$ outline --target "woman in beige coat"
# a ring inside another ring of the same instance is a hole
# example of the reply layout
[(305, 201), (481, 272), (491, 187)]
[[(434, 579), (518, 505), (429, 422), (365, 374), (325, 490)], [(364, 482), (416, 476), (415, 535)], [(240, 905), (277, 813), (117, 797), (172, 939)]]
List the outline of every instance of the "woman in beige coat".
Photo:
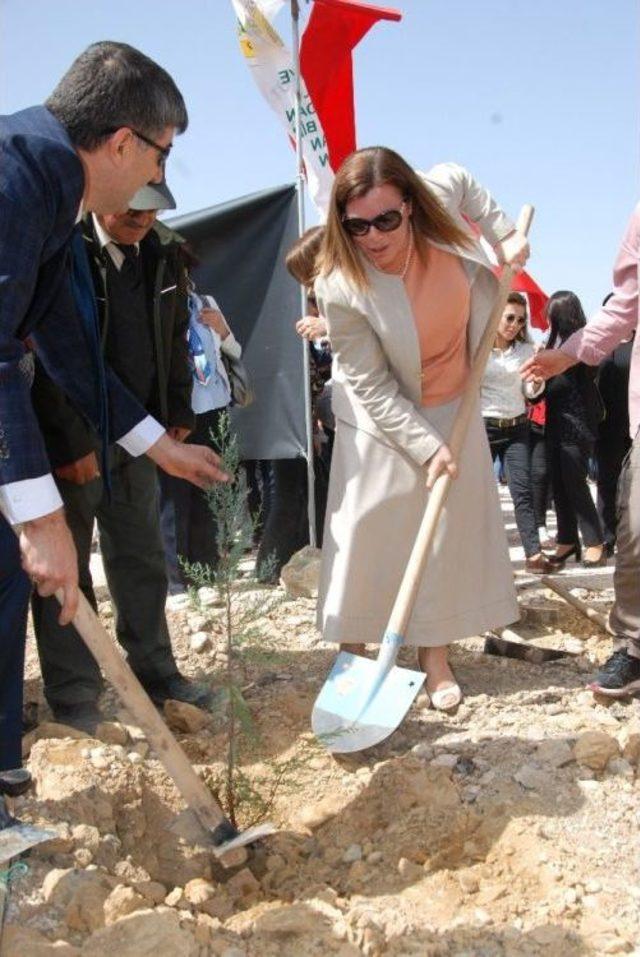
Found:
[(418, 594), (405, 642), (416, 647), (433, 705), (445, 710), (457, 706), (462, 695), (448, 664), (447, 647), (452, 641), (511, 623), (519, 617), (513, 579), (489, 449), (479, 409), (473, 417), (460, 461), (454, 462), (446, 445), (474, 354), (494, 301), (497, 284), (485, 254), (465, 221), (475, 222), (501, 258), (518, 269), (528, 257), (528, 245), (489, 195), (460, 165), (442, 164), (421, 177), (394, 151), (378, 147), (358, 151), (349, 156), (336, 175), (315, 287), (321, 315), (327, 318), (334, 356), (333, 403), (337, 424), (324, 541), (318, 617), (325, 639), (362, 654), (365, 643), (380, 643), (434, 479), (445, 469), (456, 477), (440, 520), (432, 554)]

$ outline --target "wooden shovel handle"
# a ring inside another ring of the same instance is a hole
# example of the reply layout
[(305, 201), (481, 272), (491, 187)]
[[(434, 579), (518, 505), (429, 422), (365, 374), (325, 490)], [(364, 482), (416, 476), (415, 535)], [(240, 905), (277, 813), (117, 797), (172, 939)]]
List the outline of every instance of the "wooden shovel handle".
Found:
[[(448, 474), (440, 474), (431, 491), (421, 524), (391, 613), (387, 629), (391, 633), (404, 636), (413, 608), (436, 531), (439, 518), (448, 494), (452, 480)], [(476, 405), (488, 358), (494, 343), (498, 325), (506, 304), (514, 273), (510, 266), (505, 266), (502, 271), (495, 303), (475, 354), (466, 389), (455, 419), (448, 444), (455, 461), (459, 460), (466, 436), (470, 419)], [(526, 205), (522, 208), (516, 227), (519, 233), (527, 236), (534, 214), (533, 206)]]
[(561, 597), (569, 604), (594, 623), (610, 637), (612, 633), (608, 626), (607, 618), (592, 607), (583, 602), (575, 596), (563, 585), (546, 576), (543, 576), (539, 579), (541, 584), (557, 593)]
[[(232, 828), (228, 820), (210, 792), (194, 770), (184, 751), (170, 731), (133, 672), (82, 593), (80, 593), (78, 607), (73, 624), (136, 723), (143, 731), (150, 746), (154, 750), (188, 806), (194, 812), (203, 828), (214, 836), (216, 829), (221, 828), (220, 834)], [(242, 847), (230, 853), (234, 860), (221, 859), (226, 866), (235, 866), (246, 859), (246, 852)], [(63, 601), (63, 591), (57, 591), (56, 596), (61, 605)], [(231, 832), (226, 834), (225, 840), (234, 836)], [(214, 843), (213, 852), (218, 853)]]

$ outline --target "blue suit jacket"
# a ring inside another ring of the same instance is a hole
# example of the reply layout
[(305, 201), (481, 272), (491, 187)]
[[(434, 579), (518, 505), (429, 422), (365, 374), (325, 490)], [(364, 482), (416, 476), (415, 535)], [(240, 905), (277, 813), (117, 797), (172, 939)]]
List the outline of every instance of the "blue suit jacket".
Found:
[[(100, 419), (99, 398), (94, 379), (95, 362), (82, 321), (77, 312), (71, 281), (70, 243), (84, 188), (83, 167), (63, 127), (45, 107), (34, 107), (0, 119), (0, 485), (43, 475), (51, 471), (31, 401), (29, 367), (25, 360), (24, 338), (31, 337), (37, 354), (48, 374), (97, 428)], [(107, 368), (111, 442), (123, 436), (146, 416), (146, 411)]]

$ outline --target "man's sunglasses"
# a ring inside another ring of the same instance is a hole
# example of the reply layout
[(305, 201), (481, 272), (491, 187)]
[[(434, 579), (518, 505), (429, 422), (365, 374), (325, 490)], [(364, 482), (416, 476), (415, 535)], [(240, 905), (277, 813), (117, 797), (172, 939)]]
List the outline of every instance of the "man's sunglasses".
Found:
[(397, 230), (402, 223), (404, 202), (403, 200), (400, 209), (389, 209), (379, 214), (371, 220), (357, 217), (342, 219), (342, 224), (348, 235), (361, 237), (367, 235), (372, 227), (380, 232), (387, 233)]
[[(169, 157), (173, 143), (166, 146), (162, 146), (133, 128), (129, 127), (132, 133), (139, 139), (147, 145), (158, 151), (158, 166), (162, 169), (164, 169), (166, 162)], [(113, 127), (103, 131), (104, 135), (111, 135), (122, 127)]]
[(509, 324), (516, 323), (519, 325), (523, 325), (526, 321), (526, 317), (518, 315), (512, 314), (507, 315), (503, 316), (504, 321)]

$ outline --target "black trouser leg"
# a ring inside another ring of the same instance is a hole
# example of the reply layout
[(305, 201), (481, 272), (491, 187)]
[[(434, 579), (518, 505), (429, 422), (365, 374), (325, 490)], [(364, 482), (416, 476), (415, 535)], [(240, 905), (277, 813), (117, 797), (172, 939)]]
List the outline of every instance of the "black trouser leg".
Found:
[(597, 465), (597, 508), (603, 528), (604, 540), (607, 545), (614, 546), (616, 539), (617, 517), (616, 502), (618, 483), (624, 458), (630, 448), (631, 442), (629, 436), (616, 436), (605, 441), (600, 439), (596, 444), (595, 453)]
[[(598, 514), (587, 484), (587, 474), (589, 451), (576, 445), (564, 443), (554, 447), (553, 454), (554, 464), (553, 471), (554, 495), (558, 520), (558, 533), (557, 540), (559, 544), (571, 544), (578, 541), (578, 525), (586, 548), (603, 544), (603, 534)], [(562, 496), (559, 504), (557, 495)]]
[[(186, 486), (183, 503), (187, 513), (184, 521), (180, 520), (180, 527), (184, 526), (186, 538), (184, 555), (189, 562), (207, 565), (215, 569), (218, 563), (217, 536), (216, 520), (209, 506), (205, 492), (189, 483), (183, 482), (182, 486)], [(217, 437), (220, 419), (226, 410), (220, 409), (201, 414), (196, 417), (196, 426), (188, 441), (197, 444), (202, 444), (216, 448), (212, 435)]]
[(562, 453), (561, 448), (557, 443), (547, 442), (547, 458), (552, 487), (557, 523), (557, 529), (556, 540), (559, 545), (570, 545), (579, 544), (577, 519), (572, 499), (567, 489), (563, 472)]
[[(46, 700), (52, 708), (86, 702), (96, 703), (103, 687), (100, 670), (88, 648), (73, 626), (61, 626), (58, 621), (60, 606), (54, 597), (42, 598), (35, 591), (32, 600), (32, 612)], [(77, 552), (80, 589), (95, 610), (97, 606), (90, 571), (90, 557), (94, 520), (103, 491), (102, 478), (82, 485), (59, 480), (57, 484), (64, 503), (66, 519), (71, 531)]]
[(170, 593), (175, 594), (184, 591), (188, 584), (179, 558), (185, 554), (186, 533), (185, 526), (188, 519), (188, 510), (185, 504), (188, 500), (189, 492), (187, 483), (158, 469), (158, 477), (160, 492), (160, 524), (165, 556), (166, 569)]
[(501, 455), (504, 461), (507, 481), (513, 502), (516, 522), (526, 557), (538, 554), (541, 550), (533, 506), (529, 445), (529, 428), (526, 422), (507, 429), (501, 429), (491, 426), (486, 427), (493, 458)]
[(534, 512), (537, 526), (542, 527), (546, 525), (546, 517), (549, 492), (549, 479), (547, 465), (545, 436), (543, 432), (539, 432), (532, 426), (530, 432), (530, 447), (531, 481)]
[(0, 515), (0, 771), (22, 766), (21, 742), (22, 738), (22, 716), (25, 642), (28, 607), (31, 583), (21, 567), (18, 540), (8, 523)]
[(103, 499), (97, 512), (102, 554), (107, 580), (116, 611), (116, 635), (127, 653), (131, 668), (144, 680), (149, 681), (175, 674), (177, 669), (171, 646), (165, 612), (167, 581), (164, 553), (160, 531), (158, 486), (155, 465), (145, 456), (133, 458), (116, 449), (111, 475), (112, 491), (110, 502)]
[(306, 529), (306, 501), (307, 497), (306, 464), (304, 458), (273, 460), (274, 487), (272, 503), (259, 550), (257, 564), (259, 575), (277, 580), (281, 569), (296, 551), (308, 541), (308, 533)]

